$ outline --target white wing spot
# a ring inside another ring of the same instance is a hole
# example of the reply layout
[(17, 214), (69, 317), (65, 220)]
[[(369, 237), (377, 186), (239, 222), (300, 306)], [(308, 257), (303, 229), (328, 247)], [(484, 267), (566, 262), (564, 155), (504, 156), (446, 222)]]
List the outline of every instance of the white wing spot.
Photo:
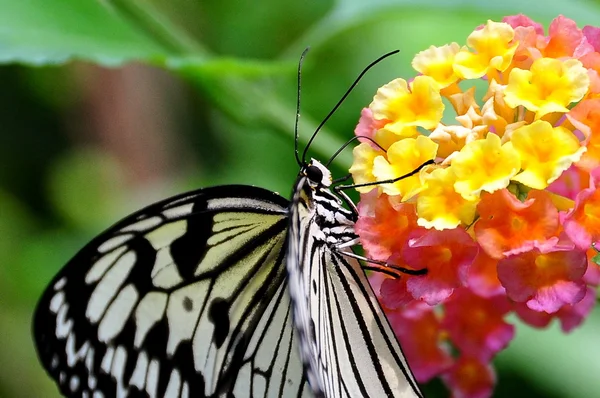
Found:
[(112, 366), (111, 373), (115, 378), (117, 382), (117, 397), (126, 397), (127, 392), (124, 386), (123, 374), (127, 360), (127, 352), (125, 348), (121, 345), (116, 348)]
[(191, 213), (193, 207), (193, 203), (183, 205), (165, 210), (162, 212), (163, 216), (169, 219), (178, 218), (185, 216)]
[(50, 311), (56, 314), (59, 310), (65, 300), (65, 296), (64, 292), (60, 291), (54, 295), (50, 301), (50, 303), (49, 307)]
[(85, 280), (86, 284), (91, 284), (97, 281), (102, 278), (110, 266), (114, 264), (118, 257), (120, 257), (127, 249), (127, 247), (123, 246), (103, 256), (95, 262), (85, 276)]
[(73, 334), (69, 334), (65, 346), (65, 351), (67, 359), (67, 365), (70, 367), (74, 367), (77, 362), (81, 359), (85, 358), (87, 352), (90, 347), (89, 341), (85, 341), (77, 351), (75, 351), (75, 338)]
[(93, 347), (90, 347), (87, 353), (85, 361), (85, 364), (87, 368), (90, 373), (93, 371), (93, 363), (94, 355), (95, 351)]
[(179, 397), (179, 392), (181, 385), (181, 377), (179, 372), (176, 368), (171, 371), (171, 374), (167, 388), (165, 392), (164, 398), (175, 398)]
[(108, 304), (114, 297), (128, 276), (136, 261), (137, 257), (135, 253), (130, 251), (123, 255), (107, 273), (101, 281), (97, 285), (92, 293), (86, 309), (86, 317), (94, 324), (98, 322), (106, 310)]
[(134, 343), (135, 348), (139, 349), (141, 346), (147, 334), (150, 330), (164, 315), (168, 297), (166, 293), (150, 292), (142, 298), (137, 307), (134, 315), (136, 324), (137, 325), (135, 334)]
[(251, 362), (246, 362), (240, 369), (235, 383), (233, 392), (233, 396), (237, 397), (241, 397), (250, 395), (249, 392), (249, 388), (251, 384), (252, 371)]
[(80, 381), (79, 377), (75, 375), (74, 374), (71, 378), (69, 382), (69, 387), (72, 392), (76, 392), (79, 389)]
[(207, 210), (221, 210), (225, 208), (234, 210), (235, 209), (247, 210), (249, 208), (266, 210), (272, 212), (277, 212), (282, 214), (286, 214), (286, 209), (276, 204), (271, 204), (261, 200), (255, 199), (246, 198), (224, 198), (212, 199), (207, 202)]
[(146, 381), (146, 391), (151, 398), (157, 398), (157, 386), (159, 374), (160, 362), (154, 358), (150, 363), (148, 370), (147, 380)]
[(182, 283), (183, 281), (176, 266), (175, 267), (174, 261), (170, 254), (170, 247), (168, 246), (158, 250), (157, 253), (155, 263), (151, 273), (152, 281), (155, 286), (164, 289), (170, 289)]
[(106, 253), (114, 249), (132, 239), (136, 235), (132, 234), (125, 234), (123, 235), (118, 235), (107, 240), (97, 247), (97, 251), (101, 253)]
[(159, 216), (154, 216), (149, 218), (136, 222), (125, 227), (120, 230), (123, 232), (127, 232), (131, 231), (136, 232), (143, 232), (155, 227), (161, 224), (162, 220)]
[(146, 375), (148, 368), (149, 363), (148, 358), (146, 351), (141, 351), (138, 355), (135, 368), (130, 379), (129, 384), (138, 387), (139, 390), (142, 391), (144, 390)]
[[(169, 326), (169, 336), (166, 351), (168, 355), (173, 355), (181, 342), (191, 340), (199, 318), (203, 303), (206, 299), (210, 282), (209, 279), (192, 284), (173, 292), (169, 298), (166, 314)], [(190, 312), (185, 310), (183, 304), (186, 299), (192, 303)], [(192, 299), (197, 303), (193, 304)]]
[(92, 390), (96, 388), (97, 382), (97, 378), (93, 375), (94, 371), (93, 369), (95, 352), (93, 347), (90, 347), (86, 356), (85, 361), (85, 366), (87, 367), (88, 371), (88, 387)]
[(155, 250), (158, 250), (164, 247), (167, 247), (171, 245), (173, 241), (184, 235), (187, 229), (187, 222), (184, 220), (180, 220), (178, 221), (172, 222), (165, 224), (159, 228), (152, 231), (145, 235), (145, 237)]
[(267, 382), (265, 378), (262, 374), (256, 373), (255, 373), (252, 381), (252, 396), (261, 397), (266, 395), (267, 386)]
[(138, 292), (133, 284), (129, 284), (121, 290), (115, 299), (110, 305), (99, 325), (98, 330), (98, 337), (99, 341), (106, 343), (110, 341), (120, 333), (128, 320), (133, 309), (137, 303), (138, 297)]
[(110, 372), (114, 354), (115, 353), (114, 348), (115, 347), (109, 346), (108, 346), (105, 354), (102, 360), (101, 364), (101, 368), (105, 373), (109, 374)]
[(184, 382), (181, 393), (181, 398), (189, 398), (189, 386), (187, 382)]
[(62, 277), (55, 283), (53, 287), (55, 291), (61, 290), (63, 289), (67, 282), (67, 278), (66, 277)]
[(56, 322), (56, 328), (55, 333), (58, 339), (63, 339), (70, 334), (73, 325), (73, 321), (66, 316), (69, 306), (66, 302), (60, 308), (57, 315)]

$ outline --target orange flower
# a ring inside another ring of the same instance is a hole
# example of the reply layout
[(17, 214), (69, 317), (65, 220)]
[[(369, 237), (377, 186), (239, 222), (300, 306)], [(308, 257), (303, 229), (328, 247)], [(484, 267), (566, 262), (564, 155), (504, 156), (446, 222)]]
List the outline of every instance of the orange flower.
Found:
[(553, 236), (557, 233), (559, 223), (558, 212), (553, 205), (549, 194), (544, 191), (531, 190), (523, 203), (507, 190), (503, 189), (492, 194), (483, 195), (477, 209), (480, 216), (474, 227), (477, 240), (485, 252), (493, 258), (500, 259), (505, 256), (505, 252), (521, 247), (524, 243), (534, 240), (544, 240)]
[(372, 192), (366, 195), (362, 195), (358, 208), (359, 212), (359, 218), (355, 225), (355, 229), (361, 240), (362, 245), (368, 253), (370, 257), (379, 260), (386, 261), (394, 253), (400, 252), (407, 240), (409, 235), (417, 226), (417, 218), (414, 204), (406, 203), (392, 205), (389, 200), (388, 196), (384, 194), (378, 197), (376, 192)]
[(587, 99), (580, 102), (566, 115), (569, 121), (580, 131), (586, 136), (586, 145), (587, 150), (583, 155), (577, 164), (577, 166), (589, 172), (600, 165), (600, 97), (593, 99)]

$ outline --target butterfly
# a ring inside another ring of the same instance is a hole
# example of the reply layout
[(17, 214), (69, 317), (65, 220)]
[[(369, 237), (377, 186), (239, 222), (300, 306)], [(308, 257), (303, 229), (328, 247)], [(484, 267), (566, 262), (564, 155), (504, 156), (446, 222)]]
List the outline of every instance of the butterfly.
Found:
[[(33, 319), (33, 335), (41, 363), (65, 396), (73, 397), (423, 397), (366, 276), (364, 268), (351, 248), (359, 242), (353, 226), (357, 219), (356, 209), (343, 191), (332, 189), (332, 177), (328, 168), (317, 160), (305, 161), (299, 159), (296, 136), (296, 157), (301, 167), (289, 201), (274, 192), (253, 186), (229, 185), (196, 190), (155, 203), (116, 223), (81, 249), (53, 279), (39, 301)], [(373, 267), (397, 275), (399, 271), (375, 262)], [(390, 52), (368, 66), (349, 89), (346, 96), (366, 71)]]

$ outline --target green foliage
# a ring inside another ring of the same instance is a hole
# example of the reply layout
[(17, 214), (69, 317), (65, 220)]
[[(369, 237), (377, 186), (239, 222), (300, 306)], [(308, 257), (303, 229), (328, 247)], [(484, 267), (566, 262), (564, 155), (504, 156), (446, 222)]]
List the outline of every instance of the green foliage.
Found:
[[(48, 281), (85, 242), (125, 214), (161, 198), (188, 189), (215, 184), (240, 183), (259, 185), (287, 194), (298, 170), (291, 150), (296, 99), (296, 71), (298, 56), (307, 45), (313, 46), (304, 65), (300, 127), (302, 148), (316, 127), (365, 65), (380, 55), (398, 47), (400, 54), (376, 66), (362, 81), (316, 139), (308, 154), (325, 160), (351, 136), (361, 108), (368, 104), (379, 86), (396, 77), (413, 75), (409, 67), (413, 54), (431, 45), (464, 40), (470, 31), (487, 20), (522, 12), (545, 24), (560, 13), (576, 20), (580, 26), (600, 22), (599, 2), (566, 0), (540, 1), (507, 0), (502, 2), (426, 0), (353, 0), (296, 2), (236, 0), (77, 0), (0, 0), (0, 159), (0, 335), (5, 339), (0, 348), (0, 397), (57, 397), (57, 392), (36, 361), (28, 327), (35, 303)], [(597, 310), (583, 327), (569, 336), (554, 328), (543, 332), (519, 326), (514, 345), (498, 357), (500, 383), (496, 396), (590, 397), (599, 391), (598, 369), (600, 316)], [(348, 149), (337, 158), (334, 176), (344, 175), (352, 157)], [(444, 390), (437, 382), (427, 387), (428, 396), (444, 396)]]

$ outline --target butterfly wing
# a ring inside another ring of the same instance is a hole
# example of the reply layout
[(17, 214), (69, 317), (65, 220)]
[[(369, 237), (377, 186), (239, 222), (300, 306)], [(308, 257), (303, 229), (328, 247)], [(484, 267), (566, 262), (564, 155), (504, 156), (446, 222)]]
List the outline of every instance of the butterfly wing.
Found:
[(174, 197), (146, 208), (126, 218), (89, 243), (59, 273), (44, 293), (34, 316), (33, 332), (40, 359), (48, 372), (57, 382), (63, 394), (70, 397), (206, 397), (227, 396), (250, 397), (310, 397), (297, 351), (288, 298), (284, 262), (285, 243), (288, 223), (287, 200), (272, 192), (249, 186), (225, 186), (205, 189)]
[[(291, 221), (287, 263), (288, 282), (302, 357), (309, 382), (316, 396), (337, 397), (423, 397), (392, 330), (358, 261), (344, 256), (331, 248), (328, 243), (335, 240), (336, 222), (340, 219), (339, 231), (344, 231), (346, 210), (337, 202), (325, 198), (326, 206), (321, 206), (314, 200), (316, 192), (300, 178), (294, 195), (290, 213)], [(330, 219), (329, 235), (321, 223), (326, 219)]]

